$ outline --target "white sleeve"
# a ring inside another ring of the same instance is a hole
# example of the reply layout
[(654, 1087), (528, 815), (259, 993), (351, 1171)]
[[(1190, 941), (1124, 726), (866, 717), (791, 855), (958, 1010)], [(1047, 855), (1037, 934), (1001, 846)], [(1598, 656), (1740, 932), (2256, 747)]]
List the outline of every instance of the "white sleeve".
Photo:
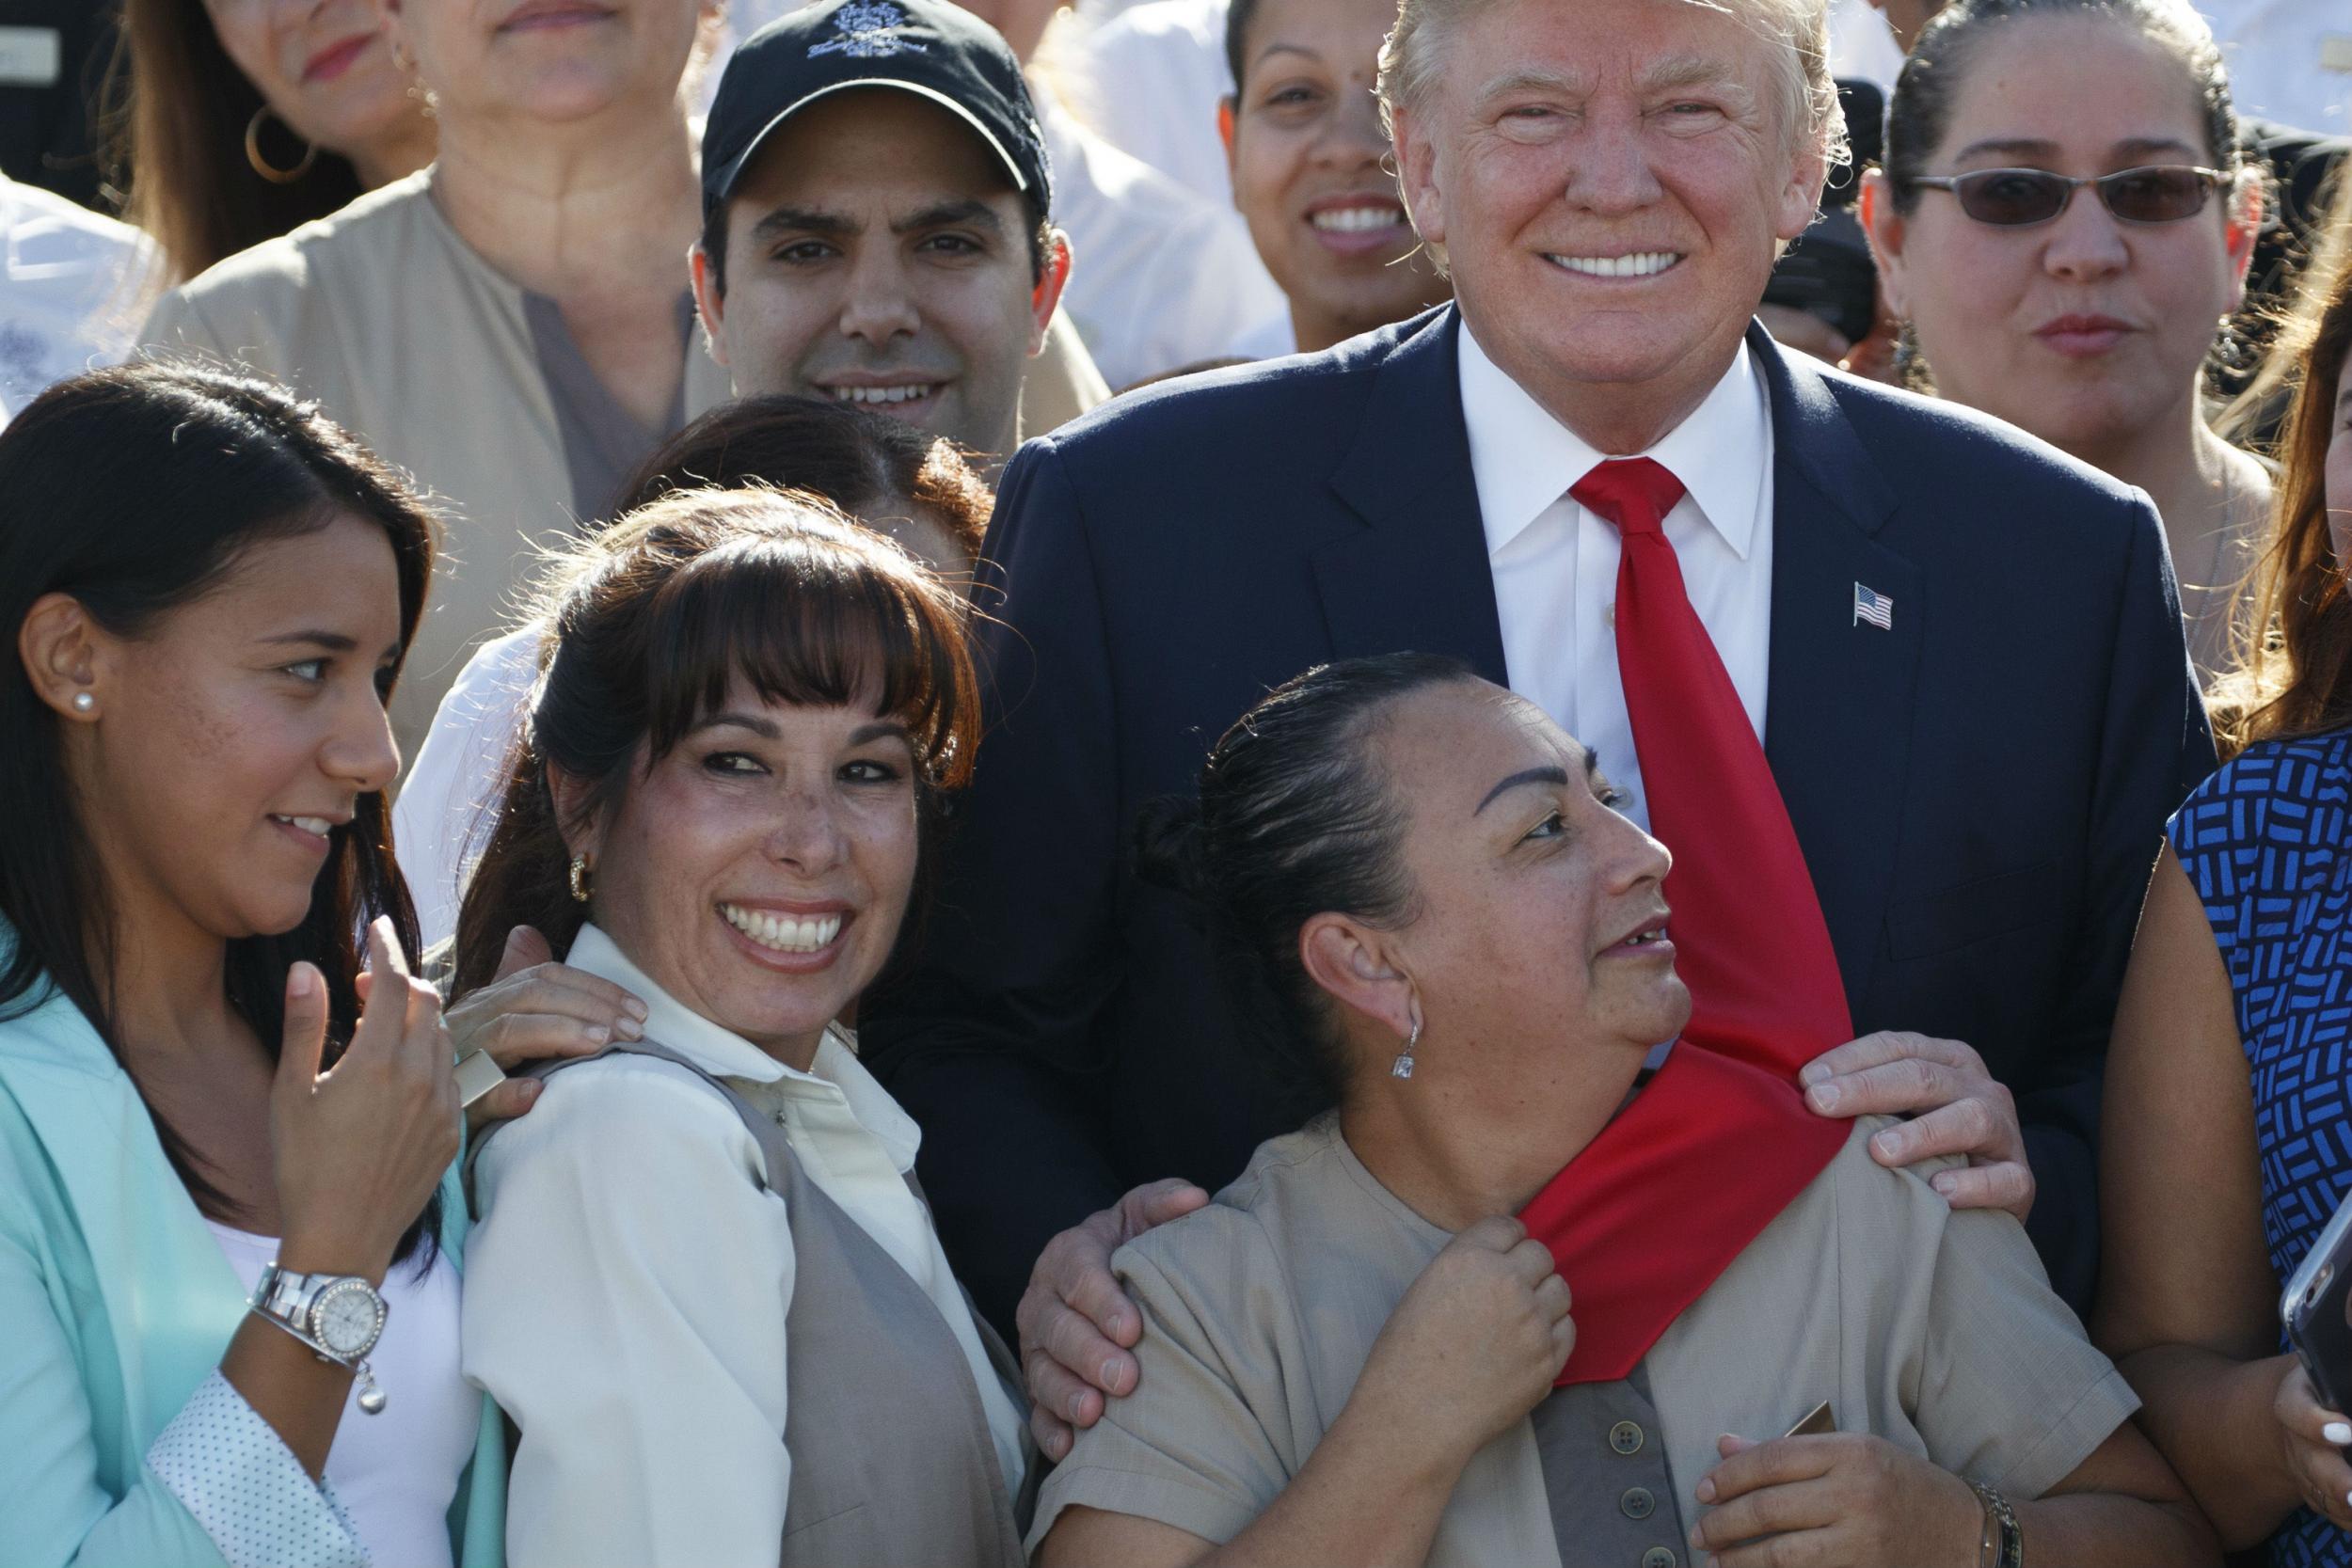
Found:
[(349, 1518), (324, 1482), (314, 1482), (275, 1430), (215, 1369), (157, 1436), (147, 1453), (148, 1466), (210, 1536), (230, 1568), (276, 1568), (289, 1562), (326, 1568), (363, 1568), (371, 1561)]
[(442, 700), (393, 804), (393, 832), (398, 862), (415, 901), (422, 941), (427, 950), (454, 935), (464, 886), (489, 834), (501, 796), (509, 748), (520, 732), (536, 669), (540, 639), (527, 628), (495, 639), (473, 653)]
[(668, 1062), (616, 1056), (554, 1076), (540, 1101), (485, 1148), (475, 1173), (483, 1217), (468, 1240), (463, 1315), (463, 1368), (519, 1425), (507, 1512), (507, 1557), (512, 1567), (675, 1564), (692, 1568), (773, 1568), (788, 1496), (785, 1322), (795, 1273), (784, 1207), (757, 1184), (758, 1150), (730, 1107), (703, 1082)]

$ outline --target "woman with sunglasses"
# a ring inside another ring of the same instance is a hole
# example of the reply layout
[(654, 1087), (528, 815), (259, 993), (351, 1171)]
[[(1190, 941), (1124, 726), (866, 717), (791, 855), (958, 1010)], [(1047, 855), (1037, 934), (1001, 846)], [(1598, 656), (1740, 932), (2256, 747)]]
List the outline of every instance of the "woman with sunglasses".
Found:
[(1883, 168), (1867, 179), (1862, 204), (1890, 308), (1906, 324), (1906, 350), (1937, 394), (2008, 420), (2148, 493), (2163, 514), (2200, 676), (2209, 680), (2228, 664), (2230, 610), (2269, 506), (2269, 480), (2259, 463), (2217, 436), (2206, 422), (2201, 374), (2223, 320), (2238, 307), (2262, 209), (2259, 182), (2241, 167), (2226, 72), (2207, 25), (2185, 0), (1956, 0), (1920, 36), (1890, 100)]

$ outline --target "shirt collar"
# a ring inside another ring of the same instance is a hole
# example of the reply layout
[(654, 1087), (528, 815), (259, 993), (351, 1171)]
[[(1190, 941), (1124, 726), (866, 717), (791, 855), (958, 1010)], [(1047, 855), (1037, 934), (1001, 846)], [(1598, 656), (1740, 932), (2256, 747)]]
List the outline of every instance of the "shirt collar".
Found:
[(900, 1172), (912, 1169), (920, 1140), (919, 1128), (858, 1059), (853, 1037), (837, 1023), (828, 1025), (807, 1073), (791, 1068), (741, 1037), (715, 1023), (677, 1001), (629, 959), (611, 938), (591, 923), (581, 926), (564, 962), (625, 988), (645, 1003), (648, 1012), (644, 1034), (714, 1076), (768, 1085), (787, 1098), (832, 1101), (844, 1104), (851, 1117), (883, 1145)]
[[(1503, 549), (1606, 456), (1560, 421), (1486, 356), (1465, 322), (1458, 332), (1457, 370), (1475, 485), (1490, 556)], [(1707, 521), (1742, 561), (1747, 558), (1759, 517), (1760, 500), (1772, 452), (1768, 392), (1743, 336), (1730, 367), (1696, 410), (1644, 453), (1675, 473)]]

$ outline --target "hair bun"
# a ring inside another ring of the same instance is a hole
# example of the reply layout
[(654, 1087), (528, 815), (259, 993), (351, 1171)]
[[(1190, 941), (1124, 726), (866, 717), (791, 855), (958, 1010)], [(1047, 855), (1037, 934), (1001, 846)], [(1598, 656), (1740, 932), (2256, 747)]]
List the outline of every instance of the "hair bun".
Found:
[(1132, 839), (1136, 873), (1141, 879), (1197, 898), (1202, 895), (1205, 872), (1202, 811), (1198, 796), (1176, 793), (1149, 800), (1139, 809)]

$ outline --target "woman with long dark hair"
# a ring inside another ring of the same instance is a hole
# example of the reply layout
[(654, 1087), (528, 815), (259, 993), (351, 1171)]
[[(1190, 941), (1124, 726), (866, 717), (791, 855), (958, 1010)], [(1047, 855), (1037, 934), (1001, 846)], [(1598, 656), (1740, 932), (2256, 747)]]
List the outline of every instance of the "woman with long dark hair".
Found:
[(458, 1374), (456, 1255), (465, 1209), (445, 1178), (459, 1143), (459, 1103), (437, 995), (413, 978), (414, 921), (391, 855), (385, 792), (399, 764), (383, 707), (422, 609), (434, 549), (428, 515), (397, 479), (314, 409), (256, 381), (135, 365), (87, 374), (50, 388), (0, 436), (0, 621), (14, 636), (0, 683), (0, 1560), (12, 1564), (494, 1563), (500, 1556), (504, 1456), (494, 1419)]
[(297, 8), (258, 0), (123, 0), (120, 40), (106, 90), (113, 178), (126, 189), (126, 216), (162, 246), (167, 282), (191, 278), (225, 258), (333, 213), (364, 193), (422, 167), (434, 156), (435, 128), (404, 64), (396, 56), (373, 0), (337, 0)]
[(2174, 818), (2148, 895), (2111, 1039), (2102, 1138), (2103, 1260), (2096, 1328), (2145, 1400), (2143, 1423), (2233, 1548), (2268, 1540), (2268, 1560), (2286, 1568), (2352, 1564), (2352, 1418), (2323, 1408), (2279, 1330), (2279, 1295), (2352, 1186), (2352, 1111), (2344, 1103), (2343, 1053), (2352, 1016), (2343, 982), (2352, 961), (2352, 204), (2340, 204), (2326, 260), (2309, 275), (2305, 303), (2278, 348), (2297, 365), (2281, 446), (2273, 524), (2256, 580), (2249, 661), (2222, 689), (2221, 736), (2234, 756), (2190, 796)]

